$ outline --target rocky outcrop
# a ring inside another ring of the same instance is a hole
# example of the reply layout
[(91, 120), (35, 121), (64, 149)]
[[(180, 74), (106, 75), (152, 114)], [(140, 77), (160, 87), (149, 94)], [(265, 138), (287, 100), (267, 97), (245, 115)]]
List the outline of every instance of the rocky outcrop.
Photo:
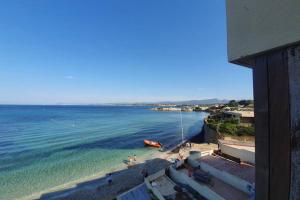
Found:
[(206, 121), (205, 119), (203, 128), (204, 130), (204, 141), (207, 143), (213, 143), (218, 144), (218, 141), (219, 135), (216, 130), (215, 130), (211, 128), (207, 125)]

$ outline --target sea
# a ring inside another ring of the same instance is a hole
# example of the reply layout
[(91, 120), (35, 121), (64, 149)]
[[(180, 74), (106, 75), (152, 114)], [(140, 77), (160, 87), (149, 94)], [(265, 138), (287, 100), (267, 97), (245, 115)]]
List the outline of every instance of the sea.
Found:
[[(156, 111), (147, 106), (30, 106), (0, 105), (0, 200), (23, 199), (30, 199), (39, 194), (46, 194), (56, 188), (63, 188), (79, 182), (88, 180), (116, 170), (122, 166), (128, 155), (146, 156), (159, 150), (145, 147), (143, 143), (144, 138), (159, 141), (168, 149), (177, 144), (181, 141), (180, 113)], [(203, 120), (208, 114), (203, 112), (182, 112), (184, 138), (187, 139), (200, 132), (203, 125)]]

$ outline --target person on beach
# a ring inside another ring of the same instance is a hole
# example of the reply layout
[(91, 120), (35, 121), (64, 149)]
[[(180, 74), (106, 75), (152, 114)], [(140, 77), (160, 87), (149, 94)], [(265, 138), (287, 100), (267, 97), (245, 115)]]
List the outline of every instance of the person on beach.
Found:
[(179, 156), (180, 160), (182, 160), (184, 156), (180, 153), (179, 152)]
[(131, 165), (133, 161), (132, 157), (130, 156), (128, 156), (128, 164)]
[(112, 174), (110, 172), (107, 176), (107, 179), (108, 185), (111, 185), (113, 181), (112, 178)]
[(137, 161), (137, 157), (134, 153), (134, 157), (133, 160), (136, 161)]

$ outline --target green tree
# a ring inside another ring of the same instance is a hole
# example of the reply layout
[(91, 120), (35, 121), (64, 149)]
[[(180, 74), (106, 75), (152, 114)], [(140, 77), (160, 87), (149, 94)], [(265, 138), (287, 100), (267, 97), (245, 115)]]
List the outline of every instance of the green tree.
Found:
[(253, 103), (253, 100), (242, 100), (237, 103), (240, 105), (247, 106)]
[(228, 104), (229, 107), (237, 107), (238, 106), (238, 102), (234, 100), (230, 100)]

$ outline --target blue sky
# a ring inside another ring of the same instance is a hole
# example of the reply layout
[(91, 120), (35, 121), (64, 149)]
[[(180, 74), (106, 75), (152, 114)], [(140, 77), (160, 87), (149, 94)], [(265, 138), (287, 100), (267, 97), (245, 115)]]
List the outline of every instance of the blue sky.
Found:
[(218, 0), (107, 0), (97, 1), (87, 0), (83, 1), (73, 0), (13, 0), (1, 2), (0, 14), (0, 103), (21, 104), (94, 103), (117, 102), (129, 102), (218, 98), (235, 99), (252, 98), (252, 70), (227, 63), (225, 2)]

